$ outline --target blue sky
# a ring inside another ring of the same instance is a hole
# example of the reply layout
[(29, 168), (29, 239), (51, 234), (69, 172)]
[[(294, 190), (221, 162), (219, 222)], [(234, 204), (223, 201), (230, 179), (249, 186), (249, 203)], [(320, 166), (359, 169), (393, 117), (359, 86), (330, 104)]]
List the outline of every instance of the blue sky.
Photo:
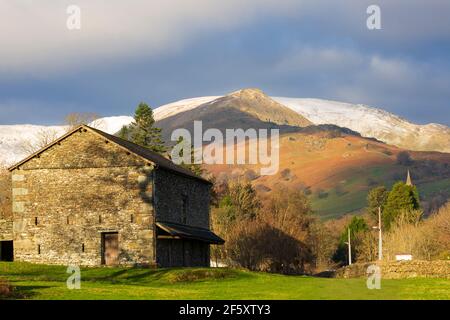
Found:
[[(95, 112), (103, 116), (131, 114), (138, 102), (145, 101), (154, 107), (184, 98), (224, 94), (245, 87), (258, 87), (270, 95), (277, 96), (324, 98), (355, 103), (362, 103), (385, 109), (418, 123), (438, 122), (450, 126), (450, 2), (401, 0), (377, 1), (352, 0), (346, 1), (316, 0), (241, 0), (217, 1), (213, 0), (87, 1), (16, 0), (0, 1), (0, 124), (32, 123), (37, 124), (59, 124), (68, 112)], [(368, 30), (366, 26), (366, 7), (375, 3), (381, 7), (382, 30)], [(81, 8), (81, 29), (69, 31), (66, 26), (66, 7), (75, 3)]]

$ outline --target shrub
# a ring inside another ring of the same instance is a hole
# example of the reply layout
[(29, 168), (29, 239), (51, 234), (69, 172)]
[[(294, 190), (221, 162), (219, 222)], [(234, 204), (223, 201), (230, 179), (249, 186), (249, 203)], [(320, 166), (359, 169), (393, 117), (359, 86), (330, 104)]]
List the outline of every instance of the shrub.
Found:
[(411, 223), (410, 218), (415, 214), (404, 210), (392, 225), (390, 231), (385, 234), (384, 241), (384, 247), (385, 255), (392, 260), (396, 254), (403, 253), (408, 253), (413, 255), (414, 259), (430, 260), (437, 259), (447, 259), (450, 248), (450, 202), (444, 208), (426, 220), (420, 221), (419, 211), (415, 211), (416, 218), (416, 222)]
[(14, 290), (13, 286), (10, 285), (9, 282), (3, 279), (0, 279), (0, 299), (11, 298), (15, 297), (14, 296)]
[(407, 151), (402, 151), (397, 154), (397, 164), (404, 166), (409, 166), (413, 164), (413, 161), (410, 155)]
[(236, 276), (237, 272), (236, 270), (225, 269), (219, 268), (221, 269), (193, 269), (195, 270), (188, 269), (178, 270), (171, 273), (167, 276), (167, 280), (171, 283), (186, 282), (190, 282), (204, 280), (220, 279), (231, 278)]
[(305, 244), (298, 240), (290, 236), (281, 230), (274, 227), (259, 219), (249, 223), (244, 221), (237, 223), (231, 231), (229, 239), (226, 244), (227, 255), (229, 259), (229, 263), (255, 271), (260, 271), (282, 273), (301, 273), (305, 272), (305, 265), (310, 259), (310, 253)]
[(329, 194), (325, 191), (321, 189), (320, 189), (318, 190), (317, 191), (317, 196), (319, 199), (323, 199), (327, 198)]
[(255, 218), (238, 220), (233, 225), (226, 234), (225, 250), (228, 263), (252, 270), (283, 273), (303, 273), (312, 266), (314, 258), (310, 250), (311, 226), (313, 220), (311, 207), (308, 200), (301, 190), (296, 190), (281, 189), (270, 195)]

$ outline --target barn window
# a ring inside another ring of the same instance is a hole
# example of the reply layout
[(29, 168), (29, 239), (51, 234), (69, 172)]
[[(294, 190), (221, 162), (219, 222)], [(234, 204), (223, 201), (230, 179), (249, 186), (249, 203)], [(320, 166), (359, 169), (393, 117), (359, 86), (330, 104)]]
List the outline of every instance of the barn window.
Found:
[(40, 255), (41, 253), (41, 246), (42, 245), (38, 244), (37, 249), (38, 254)]
[(134, 223), (134, 216), (132, 213), (130, 216), (130, 222), (133, 223)]
[(85, 244), (83, 243), (81, 248), (83, 253), (85, 252)]
[(182, 199), (182, 223), (185, 224), (187, 223), (187, 204), (188, 200), (187, 196), (183, 196)]
[(71, 224), (70, 223), (70, 219), (69, 216), (67, 216), (66, 221), (67, 225)]
[(38, 217), (35, 217), (34, 222), (35, 225), (38, 225)]
[(99, 223), (102, 223), (102, 219), (101, 215), (99, 215), (98, 220)]

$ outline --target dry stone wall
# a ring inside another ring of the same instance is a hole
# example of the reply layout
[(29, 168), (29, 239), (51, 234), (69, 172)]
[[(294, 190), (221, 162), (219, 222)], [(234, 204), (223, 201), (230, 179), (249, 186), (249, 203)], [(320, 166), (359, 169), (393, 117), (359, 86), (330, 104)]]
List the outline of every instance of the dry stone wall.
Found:
[(348, 278), (367, 277), (367, 268), (372, 264), (380, 265), (382, 278), (391, 279), (414, 278), (418, 277), (427, 278), (445, 278), (450, 279), (450, 261), (441, 260), (437, 261), (429, 261), (413, 260), (411, 261), (397, 261), (370, 263), (356, 263), (337, 270), (336, 277), (343, 278)]

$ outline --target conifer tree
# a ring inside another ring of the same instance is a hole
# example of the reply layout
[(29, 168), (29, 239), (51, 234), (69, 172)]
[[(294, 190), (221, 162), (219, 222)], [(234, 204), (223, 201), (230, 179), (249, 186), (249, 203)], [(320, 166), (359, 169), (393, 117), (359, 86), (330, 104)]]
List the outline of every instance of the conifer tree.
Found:
[(377, 221), (378, 221), (378, 208), (380, 207), (383, 212), (386, 204), (389, 193), (389, 191), (384, 186), (380, 186), (375, 188), (371, 190), (370, 191), (367, 198), (368, 205), (367, 210), (370, 215)]
[(414, 215), (414, 211), (420, 209), (420, 204), (419, 195), (416, 186), (412, 185), (407, 185), (403, 182), (397, 182), (389, 193), (386, 204), (383, 214), (383, 221), (385, 228), (389, 229), (391, 224), (400, 214), (402, 210), (413, 213)]
[(145, 102), (141, 102), (136, 109), (133, 123), (127, 126), (122, 127), (118, 134), (119, 137), (130, 141), (157, 153), (162, 154), (166, 153), (166, 148), (162, 139), (161, 133), (161, 129), (154, 126), (155, 122), (152, 109)]

